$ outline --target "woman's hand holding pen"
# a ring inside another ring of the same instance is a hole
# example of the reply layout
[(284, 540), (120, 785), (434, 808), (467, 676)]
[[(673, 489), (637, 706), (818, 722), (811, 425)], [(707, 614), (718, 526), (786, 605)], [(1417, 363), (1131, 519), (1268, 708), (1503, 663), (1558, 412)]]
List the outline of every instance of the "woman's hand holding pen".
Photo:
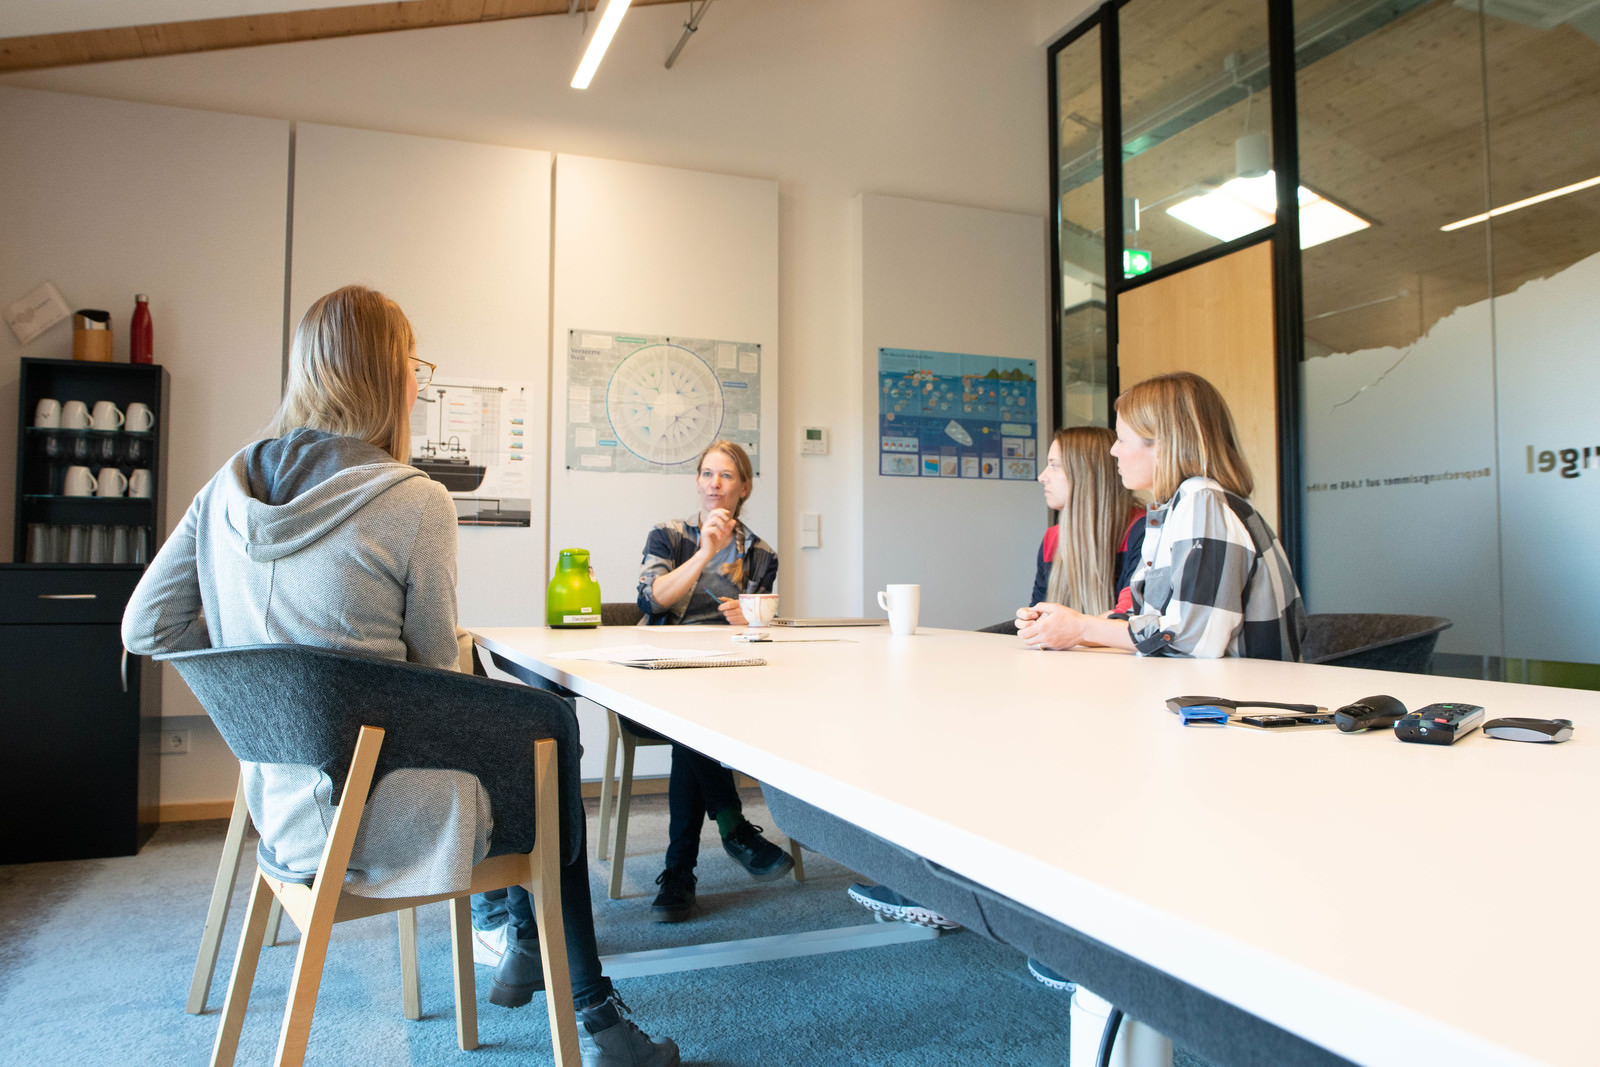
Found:
[(728, 625), (741, 626), (748, 625), (748, 621), (742, 611), (738, 597), (722, 597), (718, 596), (719, 603), (718, 608)]

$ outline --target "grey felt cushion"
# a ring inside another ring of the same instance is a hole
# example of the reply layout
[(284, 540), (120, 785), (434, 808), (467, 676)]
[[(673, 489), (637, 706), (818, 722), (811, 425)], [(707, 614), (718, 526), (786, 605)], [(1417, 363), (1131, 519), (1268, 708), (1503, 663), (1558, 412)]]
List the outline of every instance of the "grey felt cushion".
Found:
[[(1350, 1062), (1083, 934), (779, 790), (762, 785), (772, 819), (785, 834), (982, 935), (1012, 945), (1112, 1002), (1126, 1013), (1166, 1034), (1179, 1046), (1219, 1063), (1247, 1067), (1282, 1067), (1288, 1063), (1308, 1067), (1350, 1067)], [(1315, 921), (1315, 909), (1307, 908), (1308, 921)]]
[(330, 776), (336, 797), (344, 783), (360, 727), (373, 725), (386, 731), (373, 782), (399, 768), (457, 770), (476, 775), (489, 797), (495, 821), (489, 855), (529, 851), (535, 842), (533, 759), (535, 741), (548, 737), (557, 741), (563, 862), (576, 862), (584, 850), (577, 722), (571, 701), (551, 692), (450, 671), (362, 655), (298, 645), (259, 645), (200, 650), (156, 657), (174, 664), (237, 757), (248, 762), (311, 764)]

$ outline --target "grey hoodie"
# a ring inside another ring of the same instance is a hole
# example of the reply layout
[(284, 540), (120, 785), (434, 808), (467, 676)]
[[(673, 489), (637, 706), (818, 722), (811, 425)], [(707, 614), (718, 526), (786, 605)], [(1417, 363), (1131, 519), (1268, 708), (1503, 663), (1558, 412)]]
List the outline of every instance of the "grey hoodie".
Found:
[[(456, 513), (447, 491), (423, 472), (360, 440), (299, 428), (278, 439), (257, 442), (235, 455), (201, 490), (140, 581), (125, 611), (121, 633), (127, 650), (136, 654), (279, 642), (343, 649), (449, 669), (456, 667)], [(351, 891), (380, 897), (464, 888), (471, 864), (485, 852), (489, 823), (488, 806), (474, 777), (456, 772), (404, 771), (387, 776), (374, 793), (352, 863)], [(331, 783), (313, 768), (245, 763), (241, 768), (253, 820), (283, 867), (299, 872), (315, 871), (333, 811)], [(432, 835), (432, 853), (420, 855)]]

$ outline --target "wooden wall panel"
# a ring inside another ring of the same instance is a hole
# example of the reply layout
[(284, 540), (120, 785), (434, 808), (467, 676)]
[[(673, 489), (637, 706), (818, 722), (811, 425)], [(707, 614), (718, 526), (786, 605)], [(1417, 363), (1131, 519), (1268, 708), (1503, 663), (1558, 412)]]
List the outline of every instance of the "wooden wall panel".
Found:
[(1202, 375), (1218, 387), (1231, 408), (1245, 455), (1255, 476), (1254, 507), (1279, 526), (1276, 378), (1271, 242), (1264, 242), (1127, 292), (1118, 300), (1118, 377), (1123, 388), (1162, 373), (1185, 370)]

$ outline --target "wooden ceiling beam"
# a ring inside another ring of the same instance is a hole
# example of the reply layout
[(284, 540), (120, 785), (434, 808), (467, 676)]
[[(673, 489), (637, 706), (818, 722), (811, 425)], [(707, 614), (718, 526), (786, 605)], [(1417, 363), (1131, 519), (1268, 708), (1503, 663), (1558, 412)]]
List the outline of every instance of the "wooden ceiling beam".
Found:
[[(567, 14), (570, 0), (400, 0), (393, 2), (38, 35), (0, 38), (0, 73), (331, 38), (403, 30)], [(636, 7), (683, 0), (633, 0)]]

